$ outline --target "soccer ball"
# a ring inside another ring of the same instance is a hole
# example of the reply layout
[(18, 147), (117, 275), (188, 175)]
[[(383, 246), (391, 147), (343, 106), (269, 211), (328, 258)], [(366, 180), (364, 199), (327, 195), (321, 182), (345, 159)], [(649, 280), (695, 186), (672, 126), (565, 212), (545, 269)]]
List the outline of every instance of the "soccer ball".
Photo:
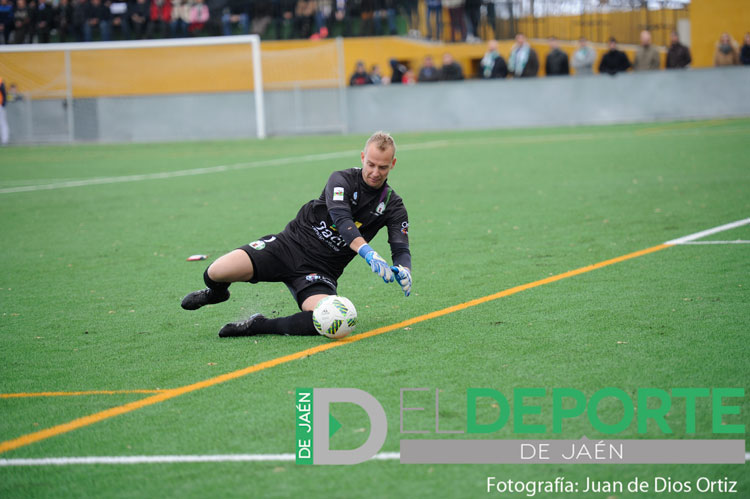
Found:
[(313, 323), (318, 333), (332, 339), (338, 339), (343, 338), (350, 334), (355, 328), (357, 321), (357, 312), (354, 306), (350, 300), (341, 296), (332, 295), (326, 297), (319, 301), (313, 312)]

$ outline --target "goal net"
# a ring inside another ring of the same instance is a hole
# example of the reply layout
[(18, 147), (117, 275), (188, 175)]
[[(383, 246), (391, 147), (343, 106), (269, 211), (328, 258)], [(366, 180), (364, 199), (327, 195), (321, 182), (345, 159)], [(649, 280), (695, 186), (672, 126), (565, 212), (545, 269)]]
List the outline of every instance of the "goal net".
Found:
[(312, 45), (290, 42), (264, 43), (262, 52), (258, 35), (137, 41), (21, 45), (0, 47), (0, 73), (7, 87), (13, 83), (21, 98), (6, 106), (12, 143), (163, 141), (263, 137), (269, 134), (281, 134), (342, 131), (345, 122), (340, 42), (331, 40)]

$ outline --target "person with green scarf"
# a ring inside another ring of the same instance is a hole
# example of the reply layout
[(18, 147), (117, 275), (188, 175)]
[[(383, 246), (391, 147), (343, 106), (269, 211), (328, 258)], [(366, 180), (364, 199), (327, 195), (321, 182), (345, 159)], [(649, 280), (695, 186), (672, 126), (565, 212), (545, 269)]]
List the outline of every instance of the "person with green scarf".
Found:
[(487, 52), (484, 55), (480, 62), (480, 69), (479, 76), (483, 79), (505, 78), (508, 73), (506, 62), (500, 54), (498, 50), (498, 43), (495, 39), (488, 42)]
[(511, 50), (508, 68), (510, 73), (515, 77), (536, 77), (539, 69), (539, 63), (537, 55), (535, 51), (528, 43), (523, 33), (516, 34), (516, 42)]

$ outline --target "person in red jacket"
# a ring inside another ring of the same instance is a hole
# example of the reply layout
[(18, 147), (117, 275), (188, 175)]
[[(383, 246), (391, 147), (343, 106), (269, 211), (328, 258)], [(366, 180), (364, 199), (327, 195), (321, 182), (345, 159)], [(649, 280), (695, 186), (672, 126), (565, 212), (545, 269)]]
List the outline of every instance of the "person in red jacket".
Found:
[(162, 38), (167, 38), (168, 34), (168, 30), (172, 16), (172, 3), (168, 0), (151, 0), (149, 16), (150, 20), (147, 31), (147, 38), (153, 38), (155, 33)]
[(355, 70), (350, 79), (350, 86), (358, 86), (372, 84), (372, 80), (369, 74), (367, 73), (365, 63), (362, 61), (358, 61), (356, 64)]

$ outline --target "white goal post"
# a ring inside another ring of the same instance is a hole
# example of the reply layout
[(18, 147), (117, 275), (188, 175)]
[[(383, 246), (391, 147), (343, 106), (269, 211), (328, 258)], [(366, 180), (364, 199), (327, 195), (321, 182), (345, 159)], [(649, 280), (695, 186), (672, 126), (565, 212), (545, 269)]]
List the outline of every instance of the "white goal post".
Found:
[[(76, 126), (86, 121), (74, 117), (74, 101), (79, 97), (76, 93), (76, 76), (71, 60), (73, 53), (135, 49), (139, 50), (196, 47), (234, 46), (250, 45), (250, 52), (252, 63), (252, 86), (246, 81), (244, 91), (252, 90), (254, 95), (255, 133), (258, 139), (266, 138), (266, 124), (260, 42), (259, 35), (234, 36), (128, 41), (12, 45), (0, 45), (0, 76), (3, 76), (7, 88), (13, 81), (8, 78), (8, 73), (24, 76), (28, 75), (28, 82), (35, 83), (44, 80), (39, 86), (40, 90), (26, 94), (30, 98), (64, 99), (64, 111), (55, 108), (61, 120), (66, 122), (68, 141), (72, 143), (77, 139)], [(54, 66), (60, 74), (54, 74), (49, 67), (24, 67), (24, 62), (17, 58), (33, 53), (49, 54), (49, 58), (41, 57), (38, 66)], [(101, 72), (106, 72), (108, 67), (116, 67), (118, 63), (113, 60), (102, 65)], [(25, 89), (19, 83), (19, 89), (24, 96)], [(211, 58), (210, 52), (205, 52), (204, 57)], [(36, 75), (46, 73), (46, 78)], [(124, 84), (120, 84), (117, 88), (122, 89)], [(131, 95), (137, 95), (137, 88)], [(117, 96), (116, 90), (111, 96)], [(55, 58), (62, 56), (62, 61)], [(96, 66), (96, 62), (88, 64)]]

